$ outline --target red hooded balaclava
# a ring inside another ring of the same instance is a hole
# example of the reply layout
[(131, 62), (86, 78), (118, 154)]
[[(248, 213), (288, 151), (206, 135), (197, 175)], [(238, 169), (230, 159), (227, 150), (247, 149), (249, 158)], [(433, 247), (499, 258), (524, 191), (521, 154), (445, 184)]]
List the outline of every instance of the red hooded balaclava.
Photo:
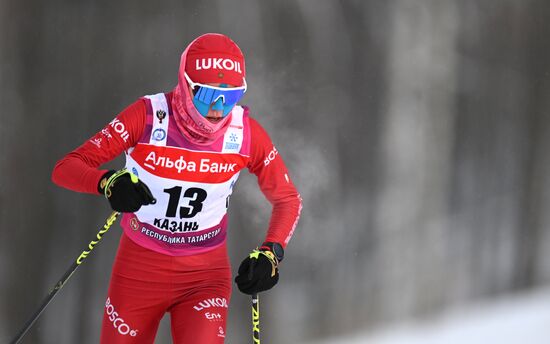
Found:
[(184, 51), (181, 58), (178, 76), (178, 83), (173, 92), (172, 105), (175, 120), (179, 129), (186, 138), (195, 144), (204, 145), (210, 144), (224, 134), (231, 121), (232, 114), (230, 113), (217, 123), (212, 123), (200, 114), (193, 103), (192, 95), (189, 90), (189, 86), (184, 75), (185, 71), (193, 82), (206, 84), (211, 83), (220, 83), (235, 86), (244, 86), (245, 70), (244, 57), (239, 47), (227, 36), (214, 33), (207, 33), (196, 38)]

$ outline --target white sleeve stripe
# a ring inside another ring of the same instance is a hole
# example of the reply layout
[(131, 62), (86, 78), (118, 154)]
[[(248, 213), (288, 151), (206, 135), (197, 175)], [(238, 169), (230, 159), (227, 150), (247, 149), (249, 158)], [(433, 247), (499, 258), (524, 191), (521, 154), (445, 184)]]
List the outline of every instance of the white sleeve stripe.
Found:
[(293, 235), (298, 223), (302, 209), (302, 199), (300, 195), (298, 195), (299, 204), (300, 204), (295, 221), (292, 227), (292, 228), (284, 242), (286, 246), (288, 243)]

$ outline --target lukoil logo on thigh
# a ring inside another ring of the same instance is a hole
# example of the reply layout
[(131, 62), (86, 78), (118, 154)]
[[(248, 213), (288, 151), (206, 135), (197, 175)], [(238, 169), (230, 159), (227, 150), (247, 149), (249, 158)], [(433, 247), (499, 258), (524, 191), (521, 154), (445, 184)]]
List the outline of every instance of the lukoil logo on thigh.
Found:
[(131, 327), (121, 318), (113, 305), (111, 303), (109, 296), (106, 301), (105, 307), (108, 318), (112, 323), (114, 328), (122, 335), (129, 335), (133, 337), (137, 336), (138, 330), (131, 329)]

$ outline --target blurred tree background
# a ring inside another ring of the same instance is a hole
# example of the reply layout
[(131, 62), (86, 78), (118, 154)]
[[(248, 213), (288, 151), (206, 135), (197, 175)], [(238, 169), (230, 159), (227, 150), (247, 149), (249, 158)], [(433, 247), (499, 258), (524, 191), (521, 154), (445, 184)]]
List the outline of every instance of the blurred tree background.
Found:
[[(286, 343), (313, 340), (424, 316), (550, 283), (550, 103), (547, 96), (550, 90), (550, 3), (542, 0), (391, 0), (173, 1), (72, 1), (0, 0), (0, 342), (8, 342), (94, 235), (110, 212), (108, 203), (99, 197), (78, 194), (53, 186), (49, 177), (56, 161), (98, 131), (126, 106), (142, 95), (172, 90), (176, 82), (180, 54), (190, 41), (204, 32), (222, 32), (233, 38), (245, 52), (249, 90), (241, 103), (249, 105), (254, 116), (265, 126), (279, 149), (304, 200), (303, 216), (283, 262), (280, 285), (262, 296), (262, 332), (267, 341)], [(29, 332), (23, 343), (97, 343), (111, 266), (121, 230), (115, 225)], [(229, 248), (234, 270), (244, 255), (262, 241), (271, 209), (257, 188), (255, 178), (243, 172), (230, 206)], [(228, 326), (227, 343), (246, 342), (250, 335), (249, 299), (234, 288)], [(163, 321), (157, 343), (170, 343), (169, 326)], [(122, 166), (122, 158), (111, 163), (112, 167)]]

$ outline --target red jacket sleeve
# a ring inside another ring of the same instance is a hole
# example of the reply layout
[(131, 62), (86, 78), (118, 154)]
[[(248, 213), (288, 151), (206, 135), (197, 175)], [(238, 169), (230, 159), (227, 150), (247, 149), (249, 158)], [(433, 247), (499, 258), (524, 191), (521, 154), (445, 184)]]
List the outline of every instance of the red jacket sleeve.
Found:
[(100, 178), (108, 171), (97, 168), (107, 162), (112, 160), (118, 156), (123, 152), (136, 145), (140, 138), (145, 127), (146, 113), (146, 108), (144, 100), (140, 99), (125, 109), (112, 121), (96, 134), (79, 147), (69, 153), (57, 162), (52, 173), (52, 181), (59, 186), (75, 191), (94, 194), (98, 194), (97, 188)]
[(248, 167), (249, 171), (253, 173), (257, 176), (260, 189), (273, 207), (268, 230), (265, 241), (280, 243), (284, 248), (287, 245), (295, 230), (300, 214), (302, 207), (302, 200), (299, 194), (291, 180), (284, 162), (267, 133), (256, 120), (249, 118), (251, 130), (251, 146), (250, 161)]

